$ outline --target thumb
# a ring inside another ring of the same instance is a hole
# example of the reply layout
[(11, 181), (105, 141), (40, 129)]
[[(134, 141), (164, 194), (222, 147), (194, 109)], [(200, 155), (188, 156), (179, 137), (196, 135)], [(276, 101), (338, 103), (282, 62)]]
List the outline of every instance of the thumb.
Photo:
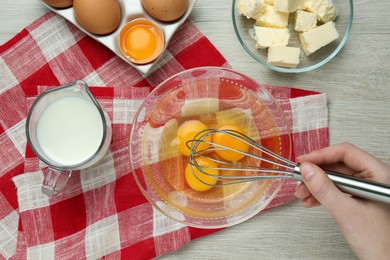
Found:
[(323, 170), (316, 165), (308, 162), (303, 162), (300, 167), (301, 175), (303, 181), (310, 192), (330, 213), (332, 215), (337, 218), (338, 215), (342, 213), (345, 209), (345, 205), (349, 205), (351, 198), (347, 195), (340, 191), (329, 178)]

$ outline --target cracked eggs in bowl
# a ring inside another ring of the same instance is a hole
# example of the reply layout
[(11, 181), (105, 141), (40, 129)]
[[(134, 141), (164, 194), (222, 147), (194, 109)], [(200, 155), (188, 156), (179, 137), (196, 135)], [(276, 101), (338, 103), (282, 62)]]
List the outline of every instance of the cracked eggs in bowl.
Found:
[(337, 55), (345, 44), (351, 29), (353, 17), (353, 0), (233, 0), (232, 5), (232, 13), (233, 25), (237, 38), (247, 53), (258, 62), (270, 69), (281, 72), (292, 73), (299, 73), (313, 70), (327, 63)]
[[(205, 67), (184, 71), (169, 78), (156, 87), (143, 102), (135, 116), (130, 136), (129, 147), (132, 172), (139, 188), (151, 204), (163, 214), (186, 225), (201, 228), (219, 228), (238, 224), (255, 215), (266, 207), (280, 190), (283, 180), (274, 180), (256, 181), (225, 186), (220, 180), (206, 180), (206, 186), (193, 176), (193, 172), (188, 170), (189, 164), (189, 147), (185, 144), (199, 132), (205, 129), (214, 129), (226, 126), (235, 127), (279, 155), (291, 158), (290, 130), (282, 110), (278, 104), (266, 90), (254, 81), (244, 75), (228, 69), (213, 67)], [(234, 156), (226, 159), (247, 163), (251, 158), (238, 158)], [(232, 171), (225, 170), (214, 173), (218, 175), (233, 175)], [(259, 161), (252, 161), (258, 166), (267, 167)], [(210, 162), (205, 161), (206, 165), (210, 166)], [(223, 143), (230, 141), (221, 139)], [(243, 174), (256, 174), (248, 172)]]

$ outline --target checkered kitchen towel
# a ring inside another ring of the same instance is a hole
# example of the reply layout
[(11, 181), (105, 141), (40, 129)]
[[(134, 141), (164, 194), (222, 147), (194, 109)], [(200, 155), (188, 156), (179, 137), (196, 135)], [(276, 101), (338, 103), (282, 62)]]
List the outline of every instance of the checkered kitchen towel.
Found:
[[(157, 68), (150, 76), (144, 77), (106, 48), (89, 37), (59, 16), (49, 12), (24, 29), (0, 49), (0, 259), (50, 258), (81, 259), (85, 258), (94, 259), (103, 257), (133, 259), (151, 258), (178, 249), (192, 240), (216, 231), (198, 229), (185, 226), (167, 218), (153, 208), (140, 193), (132, 176), (129, 163), (128, 138), (132, 120), (139, 105), (153, 87), (168, 77), (186, 69), (202, 66), (229, 66), (224, 58), (189, 20), (176, 32)], [(99, 164), (72, 176), (65, 190), (56, 197), (48, 198), (40, 192), (43, 175), (39, 161), (27, 147), (24, 129), (27, 110), (36, 96), (48, 87), (66, 84), (81, 78), (92, 86), (92, 92), (110, 116), (113, 126), (113, 140), (108, 154)], [(293, 145), (294, 155), (300, 155), (328, 145), (328, 124), (326, 98), (324, 94), (284, 87), (265, 86), (278, 99), (293, 127)], [(297, 182), (286, 181), (279, 194), (267, 208), (278, 206), (292, 199)]]

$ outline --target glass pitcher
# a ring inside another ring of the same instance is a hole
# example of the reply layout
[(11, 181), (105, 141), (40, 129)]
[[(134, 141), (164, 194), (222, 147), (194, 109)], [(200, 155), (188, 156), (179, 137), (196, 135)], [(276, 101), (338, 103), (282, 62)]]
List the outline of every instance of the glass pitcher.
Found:
[(107, 152), (111, 141), (112, 133), (111, 123), (108, 115), (101, 107), (91, 93), (87, 84), (83, 81), (79, 80), (66, 85), (53, 88), (46, 91), (39, 95), (32, 105), (29, 111), (26, 122), (26, 134), (28, 143), (32, 150), (39, 159), (48, 165), (42, 185), (42, 192), (49, 196), (57, 195), (65, 186), (73, 171), (83, 169), (91, 166), (100, 160)]

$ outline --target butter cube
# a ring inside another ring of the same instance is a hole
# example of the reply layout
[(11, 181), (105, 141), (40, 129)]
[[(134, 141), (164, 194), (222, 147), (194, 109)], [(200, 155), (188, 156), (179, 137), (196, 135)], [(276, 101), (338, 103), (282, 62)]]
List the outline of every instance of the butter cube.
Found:
[(302, 32), (315, 28), (317, 24), (317, 15), (312, 13), (301, 10), (297, 10), (296, 14), (294, 27), (295, 31), (300, 32)]
[(300, 42), (301, 40), (302, 47), (306, 55), (309, 55), (313, 53), (319, 49), (327, 45), (338, 38), (339, 36), (338, 32), (337, 31), (333, 22), (328, 22), (324, 24), (315, 28), (299, 34)]
[(271, 64), (275, 66), (291, 68), (296, 68), (299, 63), (300, 49), (301, 48), (291, 47), (282, 46), (276, 45), (274, 45), (269, 47), (268, 52), (267, 63)]
[(274, 5), (276, 9), (282, 12), (289, 13), (293, 12), (299, 9), (303, 9), (305, 5), (306, 0), (274, 0)]
[(288, 26), (288, 22), (289, 14), (287, 13), (277, 11), (274, 6), (267, 6), (263, 12), (257, 17), (255, 25), (260, 26), (278, 28), (285, 28)]
[(236, 6), (240, 13), (249, 19), (254, 17), (259, 14), (265, 9), (266, 5), (264, 2), (264, 0), (238, 0)]
[(332, 3), (327, 0), (307, 0), (306, 3), (305, 9), (309, 11), (318, 15), (318, 19), (322, 22), (324, 23), (335, 20), (338, 14), (337, 10)]
[(265, 49), (273, 45), (280, 45), (285, 46), (288, 44), (289, 38), (290, 37), (289, 30), (286, 28), (273, 28), (258, 26), (254, 26), (255, 29), (256, 47), (257, 48)]

